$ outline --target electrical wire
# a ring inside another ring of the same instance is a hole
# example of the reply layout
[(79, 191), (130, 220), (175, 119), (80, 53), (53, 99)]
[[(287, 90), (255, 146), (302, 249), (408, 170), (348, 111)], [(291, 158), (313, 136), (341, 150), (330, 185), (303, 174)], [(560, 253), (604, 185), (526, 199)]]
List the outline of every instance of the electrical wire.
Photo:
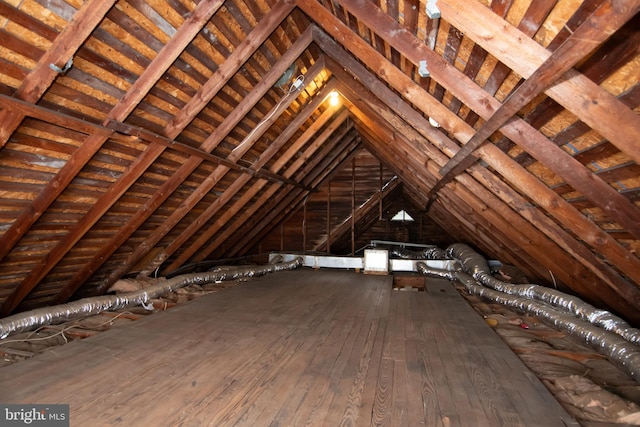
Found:
[[(45, 340), (61, 335), (66, 343), (68, 343), (68, 340), (64, 333), (74, 328), (86, 330), (90, 330), (90, 329), (82, 327), (82, 325), (70, 325), (51, 335), (44, 337), (30, 338), (35, 334), (36, 334), (47, 326), (43, 326), (37, 329), (30, 333), (28, 337), (23, 339), (1, 340), (0, 345), (3, 345), (9, 343), (20, 343)], [(107, 321), (94, 326), (92, 328), (98, 328), (107, 324), (112, 325), (115, 320), (121, 316), (127, 314), (134, 314), (128, 311), (126, 311), (118, 314)]]
[(304, 75), (299, 75), (291, 84), (288, 91), (280, 100), (267, 116), (264, 117), (251, 131), (237, 147), (233, 151), (237, 150), (250, 140), (251, 136), (269, 120), (270, 120), (287, 96), (302, 88), (304, 81)]

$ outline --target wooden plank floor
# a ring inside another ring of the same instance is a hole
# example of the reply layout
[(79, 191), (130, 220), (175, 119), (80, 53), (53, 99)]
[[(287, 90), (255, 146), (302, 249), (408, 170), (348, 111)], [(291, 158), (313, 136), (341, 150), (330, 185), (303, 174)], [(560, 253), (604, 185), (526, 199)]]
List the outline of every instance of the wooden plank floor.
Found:
[(126, 426), (322, 426), (355, 425), (422, 426), (558, 426), (577, 425), (541, 384), (445, 280), (428, 280), (426, 292), (392, 291), (391, 276), (377, 276), (338, 271), (306, 269), (264, 276), (84, 340), (74, 342), (23, 362), (0, 369), (0, 403), (69, 403), (71, 426), (121, 425)]

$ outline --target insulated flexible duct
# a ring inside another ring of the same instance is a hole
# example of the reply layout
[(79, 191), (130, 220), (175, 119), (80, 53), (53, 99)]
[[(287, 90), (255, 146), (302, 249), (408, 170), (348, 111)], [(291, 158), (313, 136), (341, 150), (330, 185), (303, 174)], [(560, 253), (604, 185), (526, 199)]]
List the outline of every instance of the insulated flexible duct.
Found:
[(291, 261), (282, 263), (272, 263), (261, 266), (249, 266), (224, 268), (219, 271), (186, 274), (168, 279), (159, 279), (157, 284), (138, 291), (119, 294), (87, 298), (51, 307), (45, 307), (17, 314), (0, 319), (0, 339), (4, 339), (11, 334), (27, 331), (43, 325), (62, 323), (75, 318), (97, 314), (104, 311), (120, 309), (125, 307), (137, 305), (145, 305), (151, 300), (183, 287), (194, 284), (199, 285), (219, 281), (233, 280), (244, 277), (254, 277), (281, 271), (294, 269), (302, 266), (303, 261), (301, 256)]
[[(553, 307), (544, 302), (530, 299), (526, 293), (522, 296), (507, 293), (489, 288), (480, 284), (477, 279), (466, 273), (474, 274), (488, 267), (486, 260), (466, 245), (462, 245), (452, 249), (452, 254), (459, 256), (458, 260), (467, 273), (461, 270), (455, 272), (431, 268), (421, 261), (416, 264), (418, 271), (423, 274), (453, 280), (457, 280), (465, 286), (469, 293), (487, 298), (493, 301), (545, 319), (557, 327), (583, 340), (601, 354), (605, 355), (631, 375), (636, 381), (640, 382), (640, 347), (636, 344), (627, 340), (623, 336), (576, 317), (574, 313), (555, 309), (564, 310), (564, 306)], [(634, 333), (633, 328), (625, 327), (626, 332)]]
[(390, 251), (390, 256), (403, 259), (412, 259), (435, 260), (440, 260), (445, 259), (445, 252), (441, 249), (436, 247), (432, 247), (425, 249), (422, 251), (412, 251), (405, 248), (399, 247), (393, 247)]
[(604, 329), (619, 335), (631, 343), (640, 344), (640, 330), (632, 327), (622, 319), (605, 310), (598, 309), (580, 299), (557, 290), (537, 285), (514, 285), (498, 280), (492, 276), (487, 262), (484, 257), (467, 245), (458, 243), (448, 247), (446, 253), (451, 258), (457, 259), (462, 265), (463, 270), (474, 277), (480, 283), (495, 290), (509, 294), (530, 298), (545, 302), (563, 310)]
[(463, 272), (458, 272), (458, 279), (470, 293), (484, 297), (504, 305), (509, 306), (545, 319), (550, 322), (556, 327), (582, 339), (600, 353), (608, 357), (628, 373), (635, 381), (640, 382), (640, 348), (636, 345), (627, 341), (620, 336), (600, 328), (588, 322), (575, 318), (569, 314), (560, 312), (540, 302), (517, 296), (507, 294), (479, 285), (474, 278)]

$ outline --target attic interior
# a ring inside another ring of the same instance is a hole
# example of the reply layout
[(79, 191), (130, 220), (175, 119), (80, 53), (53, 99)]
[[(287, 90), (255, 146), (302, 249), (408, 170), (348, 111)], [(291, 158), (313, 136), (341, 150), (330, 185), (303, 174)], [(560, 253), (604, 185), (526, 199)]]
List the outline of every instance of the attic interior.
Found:
[(513, 267), (533, 283), (575, 296), (637, 328), (640, 324), (640, 21), (638, 0), (373, 0), (1, 0), (0, 9), (0, 318), (108, 294), (120, 279), (150, 279), (202, 271), (217, 266), (263, 265), (272, 252), (358, 256), (376, 240), (432, 245), (444, 249), (459, 242), (470, 246), (484, 257)]

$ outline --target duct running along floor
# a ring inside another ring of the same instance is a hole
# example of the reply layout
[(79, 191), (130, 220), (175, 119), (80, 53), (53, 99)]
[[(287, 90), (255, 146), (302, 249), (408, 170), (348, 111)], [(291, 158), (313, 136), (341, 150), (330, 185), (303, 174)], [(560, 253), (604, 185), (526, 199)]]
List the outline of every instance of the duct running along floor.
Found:
[(438, 426), (558, 426), (577, 425), (529, 370), (446, 280), (427, 279), (424, 293), (392, 290), (392, 276), (367, 275), (346, 271), (301, 269), (257, 278), (89, 338), (62, 346), (23, 362), (0, 368), (0, 403), (69, 404), (71, 426), (208, 426), (336, 426), (341, 425)]

